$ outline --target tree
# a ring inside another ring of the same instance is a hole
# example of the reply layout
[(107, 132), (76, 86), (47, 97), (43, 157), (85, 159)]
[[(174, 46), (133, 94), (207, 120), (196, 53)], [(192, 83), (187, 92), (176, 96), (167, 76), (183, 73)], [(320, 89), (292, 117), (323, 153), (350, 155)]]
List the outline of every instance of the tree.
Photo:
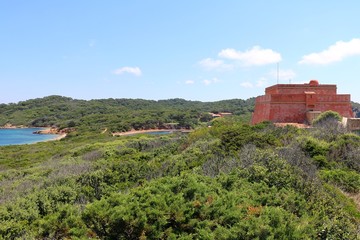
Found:
[(347, 132), (347, 130), (343, 124), (341, 122), (342, 118), (340, 114), (336, 112), (332, 111), (328, 111), (321, 113), (313, 122), (313, 126), (316, 127), (315, 136), (316, 136), (323, 139), (331, 141), (335, 140), (338, 135), (342, 134)]
[(313, 125), (319, 125), (323, 124), (327, 122), (340, 122), (342, 119), (341, 115), (339, 113), (329, 110), (331, 111), (328, 111), (321, 113), (318, 117), (313, 120)]

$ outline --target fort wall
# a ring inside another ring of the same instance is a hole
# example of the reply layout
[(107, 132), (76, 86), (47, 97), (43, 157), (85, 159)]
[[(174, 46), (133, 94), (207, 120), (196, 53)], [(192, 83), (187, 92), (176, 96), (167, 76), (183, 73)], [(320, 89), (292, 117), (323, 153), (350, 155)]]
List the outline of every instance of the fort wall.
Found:
[(331, 110), (338, 112), (342, 117), (352, 118), (353, 114), (349, 94), (336, 94), (337, 85), (320, 85), (316, 80), (312, 80), (307, 84), (279, 84), (266, 88), (265, 95), (258, 97), (255, 102), (255, 107), (252, 119), (252, 125), (264, 121), (269, 121), (281, 123), (308, 123), (309, 112), (322, 112)]

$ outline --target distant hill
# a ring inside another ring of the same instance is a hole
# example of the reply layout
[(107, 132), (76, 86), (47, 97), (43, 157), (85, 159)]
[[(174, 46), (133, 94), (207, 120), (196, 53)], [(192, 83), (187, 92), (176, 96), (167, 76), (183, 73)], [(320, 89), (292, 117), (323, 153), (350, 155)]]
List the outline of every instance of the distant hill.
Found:
[(111, 131), (125, 131), (131, 129), (145, 129), (163, 127), (168, 123), (175, 123), (178, 128), (191, 128), (210, 119), (209, 112), (230, 112), (234, 115), (242, 116), (249, 120), (254, 107), (255, 98), (251, 98), (246, 100), (236, 99), (213, 102), (188, 101), (180, 98), (156, 101), (140, 99), (117, 99), (79, 100), (66, 97), (53, 95), (47, 97), (28, 100), (17, 103), (5, 104), (0, 104), (0, 127), (6, 124), (32, 126), (37, 127), (54, 126), (62, 128), (69, 127), (76, 127), (84, 130), (88, 130), (92, 131), (107, 128)]
[(352, 108), (356, 118), (360, 118), (360, 104), (355, 102), (351, 102), (352, 104)]
[[(169, 122), (178, 128), (193, 128), (212, 119), (209, 113), (228, 112), (241, 117), (244, 122), (249, 122), (254, 108), (255, 98), (251, 98), (246, 100), (238, 99), (225, 100), (213, 102), (190, 101), (179, 98), (164, 100), (124, 99), (126, 98), (116, 99), (79, 100), (61, 96), (53, 95), (42, 98), (38, 98), (9, 104), (0, 104), (0, 127), (7, 124), (18, 125), (23, 125), (31, 127), (46, 127), (53, 126), (61, 128), (74, 127), (83, 131), (98, 131), (106, 128), (110, 131), (126, 131), (132, 129), (140, 129), (165, 128)], [(360, 117), (360, 103), (352, 102), (353, 110), (356, 117)]]

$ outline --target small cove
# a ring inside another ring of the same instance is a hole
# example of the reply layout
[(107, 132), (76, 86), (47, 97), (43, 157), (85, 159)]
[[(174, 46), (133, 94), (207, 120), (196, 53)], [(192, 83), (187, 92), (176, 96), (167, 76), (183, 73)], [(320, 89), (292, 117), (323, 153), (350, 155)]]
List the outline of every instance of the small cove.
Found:
[(51, 134), (33, 134), (34, 130), (35, 131), (41, 130), (41, 128), (17, 128), (13, 129), (0, 129), (0, 146), (14, 145), (29, 144), (44, 141), (55, 139), (59, 135)]

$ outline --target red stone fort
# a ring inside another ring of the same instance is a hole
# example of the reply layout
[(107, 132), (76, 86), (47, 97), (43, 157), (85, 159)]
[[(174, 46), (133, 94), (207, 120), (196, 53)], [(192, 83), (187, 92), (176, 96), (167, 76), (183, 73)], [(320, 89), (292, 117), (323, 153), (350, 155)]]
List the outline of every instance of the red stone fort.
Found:
[(346, 118), (353, 118), (354, 116), (350, 100), (350, 94), (337, 94), (337, 85), (321, 84), (316, 80), (312, 80), (308, 83), (302, 84), (279, 84), (271, 86), (265, 89), (265, 95), (257, 97), (255, 103), (255, 107), (251, 123), (254, 124), (264, 121), (271, 121), (277, 123), (294, 123), (309, 124), (318, 115), (322, 112), (330, 110), (337, 112), (342, 116)]

